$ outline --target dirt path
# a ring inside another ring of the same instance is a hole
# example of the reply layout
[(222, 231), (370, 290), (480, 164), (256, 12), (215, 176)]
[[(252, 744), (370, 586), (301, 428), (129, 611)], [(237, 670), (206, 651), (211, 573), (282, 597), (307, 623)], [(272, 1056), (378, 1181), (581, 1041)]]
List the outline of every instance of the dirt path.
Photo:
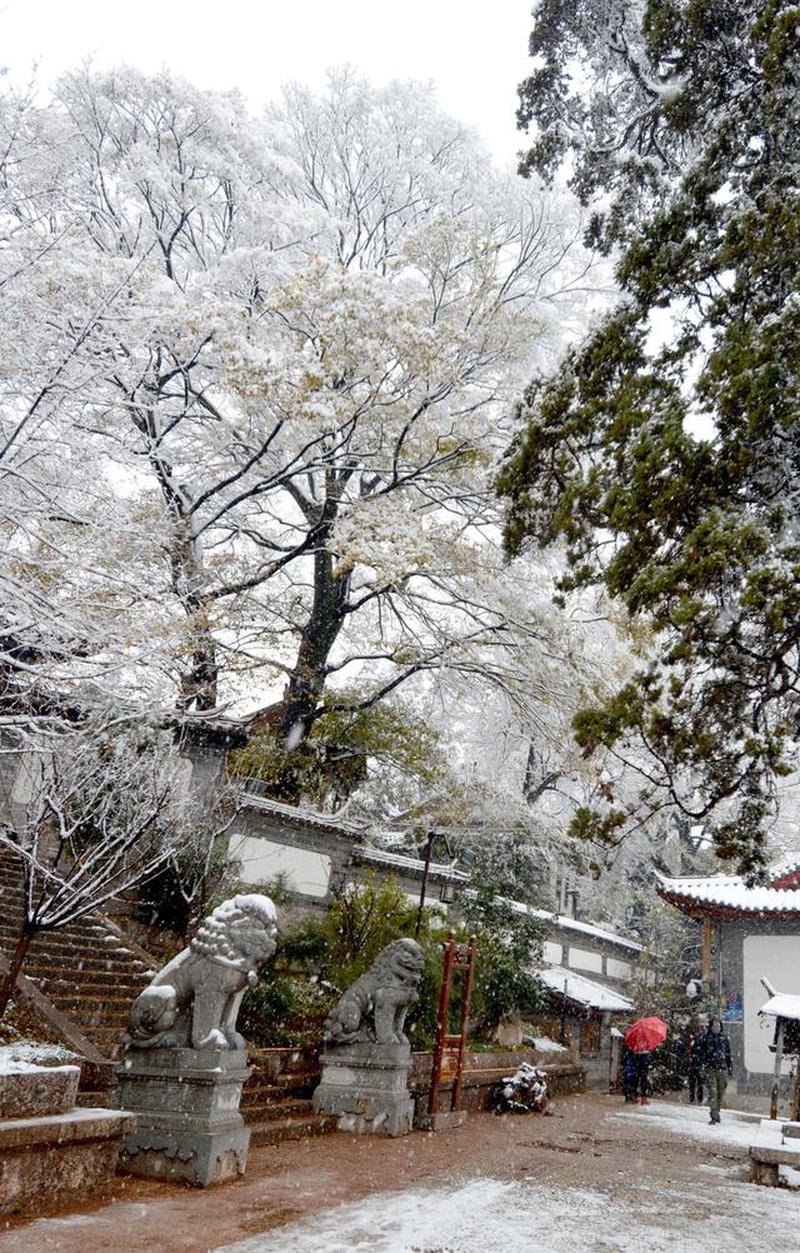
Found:
[[(284, 1225), (334, 1205), (393, 1190), (445, 1185), (455, 1187), (478, 1177), (529, 1181), (552, 1188), (595, 1188), (617, 1202), (650, 1204), (661, 1191), (684, 1196), (682, 1218), (713, 1218), (713, 1200), (709, 1203), (709, 1171), (720, 1170), (727, 1180), (747, 1179), (745, 1144), (676, 1135), (656, 1106), (624, 1110), (618, 1097), (588, 1095), (558, 1100), (551, 1115), (512, 1116), (472, 1115), (464, 1128), (443, 1135), (416, 1133), (398, 1140), (336, 1135), (252, 1150), (245, 1179), (221, 1187), (202, 1191), (117, 1177), (109, 1198), (84, 1203), (31, 1223), (13, 1225), (0, 1235), (1, 1253), (35, 1253), (51, 1249), (70, 1253), (202, 1253)], [(674, 1202), (665, 1202), (665, 1219)]]

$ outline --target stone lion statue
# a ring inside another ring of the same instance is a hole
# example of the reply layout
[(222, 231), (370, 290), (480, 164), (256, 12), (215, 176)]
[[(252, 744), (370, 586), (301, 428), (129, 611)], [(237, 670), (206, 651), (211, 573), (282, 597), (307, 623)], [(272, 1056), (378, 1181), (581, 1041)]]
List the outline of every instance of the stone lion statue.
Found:
[(246, 1044), (235, 1029), (240, 1003), (246, 987), (257, 982), (259, 968), (274, 954), (276, 947), (277, 917), (273, 902), (266, 895), (236, 895), (218, 906), (199, 928), (191, 943), (164, 967), (134, 1001), (123, 1042), (126, 1047), (152, 1048), (241, 1049)]
[(327, 1044), (340, 1044), (358, 1042), (376, 1042), (382, 1044), (399, 1044), (408, 1042), (403, 1030), (405, 1018), (409, 1007), (417, 999), (423, 964), (422, 950), (414, 940), (406, 938), (394, 941), (384, 947), (371, 967), (346, 991), (325, 1022), (324, 1037)]

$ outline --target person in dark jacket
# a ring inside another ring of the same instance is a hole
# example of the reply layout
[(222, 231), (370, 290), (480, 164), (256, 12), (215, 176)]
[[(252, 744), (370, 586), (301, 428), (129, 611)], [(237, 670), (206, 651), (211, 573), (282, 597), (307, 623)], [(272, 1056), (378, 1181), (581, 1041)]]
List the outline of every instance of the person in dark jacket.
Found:
[(635, 1090), (639, 1092), (638, 1099), (638, 1103), (644, 1105), (650, 1103), (649, 1092), (649, 1070), (651, 1058), (651, 1053), (648, 1051), (635, 1054), (635, 1082), (636, 1086)]
[(622, 1076), (622, 1090), (626, 1103), (637, 1101), (637, 1086), (636, 1063), (635, 1054), (623, 1043), (621, 1056)]
[(703, 1100), (703, 1082), (704, 1078), (703, 1067), (700, 1057), (700, 1034), (695, 1033), (689, 1036), (687, 1041), (688, 1057), (688, 1069), (687, 1073), (689, 1096), (689, 1102), (701, 1104)]
[(713, 1015), (707, 1028), (698, 1039), (698, 1048), (699, 1060), (703, 1070), (709, 1098), (710, 1120), (712, 1124), (720, 1122), (720, 1108), (724, 1096), (728, 1078), (732, 1073), (732, 1066), (730, 1044), (722, 1029), (721, 1018)]

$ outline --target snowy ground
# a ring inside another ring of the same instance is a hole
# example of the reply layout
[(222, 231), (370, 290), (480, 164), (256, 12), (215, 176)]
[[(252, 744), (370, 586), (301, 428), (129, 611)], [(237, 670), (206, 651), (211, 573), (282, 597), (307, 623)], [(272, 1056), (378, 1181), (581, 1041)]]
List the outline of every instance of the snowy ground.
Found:
[(707, 1109), (678, 1102), (654, 1102), (648, 1107), (625, 1106), (618, 1097), (592, 1094), (558, 1099), (551, 1117), (474, 1115), (453, 1135), (415, 1135), (397, 1140), (351, 1136), (317, 1138), (253, 1150), (246, 1178), (223, 1188), (197, 1191), (118, 1177), (111, 1199), (0, 1231), (0, 1253), (228, 1253), (505, 1253), (716, 1253), (745, 1249), (792, 1251), (800, 1247), (800, 1192), (756, 1186), (748, 1182), (747, 1148), (759, 1119), (724, 1109), (721, 1126), (709, 1126)]
[[(700, 1223), (686, 1209), (696, 1196), (668, 1189), (654, 1194), (651, 1202), (622, 1203), (605, 1193), (589, 1189), (553, 1189), (529, 1183), (491, 1179), (473, 1180), (455, 1189), (440, 1188), (378, 1195), (356, 1204), (346, 1205), (277, 1231), (226, 1246), (217, 1253), (348, 1253), (352, 1250), (369, 1250), (373, 1253), (474, 1253), (502, 1250), (506, 1253), (565, 1253), (711, 1253), (743, 1247), (771, 1250), (798, 1248), (794, 1241), (800, 1209), (800, 1198), (788, 1192), (725, 1182), (725, 1168), (708, 1167), (708, 1187), (713, 1190), (718, 1213)], [(674, 1211), (672, 1218), (665, 1218), (665, 1204)]]
[(722, 1110), (722, 1122), (711, 1126), (708, 1106), (682, 1105), (655, 1101), (644, 1111), (635, 1106), (625, 1106), (611, 1116), (615, 1119), (637, 1120), (637, 1126), (662, 1131), (669, 1131), (707, 1142), (709, 1146), (728, 1145), (741, 1147), (745, 1152), (758, 1129), (762, 1116), (729, 1110)]
[[(380, 1253), (485, 1253), (490, 1249), (518, 1253), (668, 1253), (714, 1253), (743, 1246), (769, 1250), (800, 1248), (800, 1240), (793, 1244), (800, 1220), (800, 1195), (741, 1182), (741, 1166), (709, 1163), (699, 1158), (697, 1190), (640, 1186), (635, 1201), (592, 1189), (542, 1187), (535, 1182), (494, 1179), (471, 1180), (458, 1187), (383, 1193), (354, 1204), (346, 1204), (276, 1231), (218, 1248), (218, 1253), (344, 1253), (352, 1249)], [(733, 1161), (744, 1160), (760, 1117), (724, 1110), (722, 1124), (711, 1126), (707, 1108), (655, 1102), (646, 1111), (633, 1106), (613, 1113), (610, 1120), (636, 1121), (636, 1130), (647, 1135), (669, 1134), (705, 1141), (711, 1149), (731, 1148)], [(702, 1196), (713, 1196), (713, 1208), (698, 1212), (695, 1202)]]

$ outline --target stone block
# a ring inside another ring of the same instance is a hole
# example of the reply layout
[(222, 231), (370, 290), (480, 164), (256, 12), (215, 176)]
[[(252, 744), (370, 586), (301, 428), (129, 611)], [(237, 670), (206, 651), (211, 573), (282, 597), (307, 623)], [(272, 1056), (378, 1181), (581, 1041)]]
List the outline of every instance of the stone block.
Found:
[(144, 1177), (180, 1181), (199, 1187), (204, 1187), (236, 1178), (245, 1172), (250, 1135), (249, 1129), (243, 1126), (226, 1131), (206, 1132), (170, 1132), (167, 1128), (138, 1127), (124, 1138), (118, 1167), (124, 1172)]
[(130, 1048), (116, 1071), (119, 1081), (118, 1104), (137, 1113), (136, 1129), (125, 1136), (120, 1161), (120, 1170), (148, 1177), (178, 1179), (202, 1187), (244, 1174), (250, 1135), (239, 1111), (242, 1085), (250, 1073), (244, 1050), (144, 1049)]
[(414, 1102), (408, 1090), (408, 1076), (412, 1065), (409, 1044), (384, 1045), (368, 1042), (326, 1047), (322, 1057), (322, 1079), (314, 1094), (313, 1107), (315, 1111), (336, 1116), (340, 1131), (398, 1136), (406, 1134), (412, 1129), (414, 1118)]
[(0, 1214), (23, 1211), (34, 1206), (44, 1196), (51, 1202), (101, 1186), (113, 1176), (123, 1135), (135, 1125), (134, 1116), (124, 1111), (101, 1109), (75, 1109), (68, 1113), (0, 1122)]
[(414, 1125), (421, 1130), (438, 1132), (454, 1130), (466, 1124), (467, 1118), (467, 1110), (450, 1111), (445, 1110), (432, 1113), (418, 1113)]
[(19, 1068), (0, 1071), (0, 1119), (16, 1119), (41, 1117), (45, 1115), (67, 1113), (75, 1104), (80, 1074), (80, 1067), (68, 1065), (49, 1067), (22, 1063)]

